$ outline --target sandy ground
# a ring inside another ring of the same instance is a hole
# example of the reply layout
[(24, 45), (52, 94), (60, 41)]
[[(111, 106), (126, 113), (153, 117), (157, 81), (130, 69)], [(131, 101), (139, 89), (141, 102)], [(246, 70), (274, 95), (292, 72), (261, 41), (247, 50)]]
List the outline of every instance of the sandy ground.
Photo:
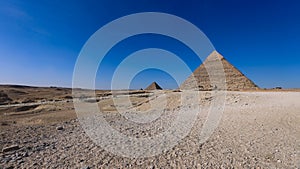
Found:
[[(173, 148), (153, 157), (135, 158), (128, 158), (116, 155), (95, 144), (85, 133), (77, 118), (72, 102), (66, 100), (69, 91), (59, 90), (65, 94), (57, 95), (62, 101), (30, 106), (23, 105), (19, 106), (0, 107), (1, 124), (0, 155), (0, 168), (131, 168), (300, 168), (300, 103), (300, 92), (287, 91), (283, 92), (258, 91), (254, 92), (228, 92), (222, 118), (217, 128), (208, 140), (204, 143), (199, 143), (198, 135), (205, 120), (208, 109), (213, 99), (210, 92), (201, 92), (200, 102), (193, 104), (199, 104), (203, 111), (198, 117), (194, 126), (187, 136), (183, 139)], [(155, 135), (169, 127), (168, 121), (172, 121), (171, 116), (164, 116), (159, 119), (164, 123), (157, 122), (141, 126), (128, 122), (117, 112), (111, 99), (99, 99), (98, 104), (105, 115), (105, 119), (117, 130), (124, 134), (137, 138)], [(147, 94), (132, 94), (130, 98), (134, 106), (140, 110), (149, 110), (149, 100), (158, 99), (153, 95)], [(168, 91), (168, 109), (176, 108), (181, 92)], [(18, 99), (19, 104), (27, 96), (11, 95), (6, 92), (8, 97)], [(105, 92), (98, 92), (99, 97), (106, 96)], [(52, 99), (48, 95), (46, 99)], [(2, 89), (2, 92), (9, 89)]]

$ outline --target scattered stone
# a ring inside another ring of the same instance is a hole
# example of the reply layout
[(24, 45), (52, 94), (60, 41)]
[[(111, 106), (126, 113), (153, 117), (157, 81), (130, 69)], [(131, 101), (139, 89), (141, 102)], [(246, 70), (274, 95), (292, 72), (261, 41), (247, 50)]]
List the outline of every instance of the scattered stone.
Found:
[(8, 126), (10, 124), (7, 122), (1, 122), (1, 126)]
[(55, 130), (61, 130), (65, 129), (61, 126), (59, 126), (55, 128), (57, 129)]
[(3, 159), (4, 163), (7, 163), (13, 159), (9, 157), (7, 157)]
[(23, 160), (19, 160), (18, 163), (19, 165), (25, 162)]
[(24, 157), (28, 157), (29, 156), (28, 152), (25, 152), (21, 155)]
[(4, 147), (2, 150), (2, 152), (7, 152), (19, 150), (21, 148), (17, 145), (12, 145), (8, 147)]
[(10, 166), (5, 169), (14, 169), (14, 167), (12, 166)]

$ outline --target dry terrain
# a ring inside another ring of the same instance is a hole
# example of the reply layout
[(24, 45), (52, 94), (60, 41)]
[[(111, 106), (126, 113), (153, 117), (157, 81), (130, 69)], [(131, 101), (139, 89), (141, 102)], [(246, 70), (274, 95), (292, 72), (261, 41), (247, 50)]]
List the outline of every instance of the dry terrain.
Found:
[[(199, 143), (198, 135), (204, 122), (213, 98), (211, 92), (207, 91), (200, 92), (199, 102), (193, 103), (201, 106), (201, 112), (197, 119), (195, 124), (187, 136), (174, 147), (157, 156), (140, 158), (129, 158), (116, 155), (95, 144), (85, 133), (76, 116), (71, 95), (71, 89), (59, 88), (37, 88), (22, 86), (7, 86), (0, 86), (0, 131), (1, 136), (0, 145), (0, 168), (284, 168), (300, 168), (300, 103), (300, 92), (295, 90), (286, 91), (280, 90), (232, 91), (228, 92), (225, 101), (225, 108), (220, 122), (217, 128), (208, 140), (204, 143)], [(78, 100), (85, 102), (97, 102), (108, 123), (121, 133), (134, 137), (146, 137), (157, 134), (169, 127), (172, 120), (166, 118), (172, 116), (163, 116), (159, 118), (164, 123), (145, 123), (142, 127), (126, 121), (117, 111), (109, 91), (96, 91), (97, 98), (93, 100), (86, 99), (84, 95)], [(182, 91), (130, 91), (130, 99), (134, 107), (139, 110), (146, 110), (150, 108), (149, 100), (157, 100), (159, 95), (166, 94), (168, 100), (167, 109), (173, 110), (181, 106), (178, 101)], [(118, 99), (122, 102), (122, 96), (128, 95), (125, 91), (118, 91)]]

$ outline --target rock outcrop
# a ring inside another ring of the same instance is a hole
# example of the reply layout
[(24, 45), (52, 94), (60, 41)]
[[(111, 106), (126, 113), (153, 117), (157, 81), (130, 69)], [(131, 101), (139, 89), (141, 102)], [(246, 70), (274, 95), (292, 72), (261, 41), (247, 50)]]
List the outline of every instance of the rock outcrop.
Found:
[(5, 104), (7, 104), (11, 102), (12, 100), (13, 99), (9, 98), (7, 94), (1, 91), (0, 92), (0, 105)]

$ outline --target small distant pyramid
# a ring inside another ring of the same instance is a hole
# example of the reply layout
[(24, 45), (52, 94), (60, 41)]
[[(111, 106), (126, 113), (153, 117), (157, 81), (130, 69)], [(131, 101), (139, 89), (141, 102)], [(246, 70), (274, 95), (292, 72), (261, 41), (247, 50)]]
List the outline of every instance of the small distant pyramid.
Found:
[[(201, 65), (181, 84), (180, 89), (187, 90), (191, 89), (208, 90), (218, 89), (217, 85), (213, 86), (212, 84), (218, 84), (222, 80), (223, 85), (225, 90), (230, 90), (232, 91), (258, 89), (257, 85), (255, 84), (230, 63), (220, 54), (216, 51), (213, 51)], [(211, 75), (209, 77), (208, 71)], [(226, 81), (226, 83), (223, 82)]]
[(162, 90), (162, 89), (156, 82), (152, 82), (145, 90)]

